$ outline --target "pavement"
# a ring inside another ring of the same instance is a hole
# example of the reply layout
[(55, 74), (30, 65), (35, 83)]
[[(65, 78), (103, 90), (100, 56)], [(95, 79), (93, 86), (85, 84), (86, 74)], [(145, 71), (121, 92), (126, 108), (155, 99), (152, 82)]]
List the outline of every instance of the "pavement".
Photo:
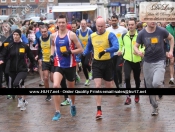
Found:
[[(151, 116), (152, 108), (149, 102), (149, 97), (145, 95), (140, 96), (140, 102), (135, 104), (134, 100), (134, 96), (131, 96), (132, 100), (131, 105), (124, 105), (126, 98), (124, 95), (116, 97), (115, 95), (109, 96), (102, 96), (102, 105), (103, 119), (97, 121), (95, 120), (96, 112), (96, 107), (95, 96), (89, 95), (85, 96), (76, 96), (76, 100), (77, 114), (75, 117), (71, 117), (70, 112), (70, 106), (61, 106), (61, 112), (62, 118), (58, 121), (51, 121), (52, 118), (55, 112), (53, 100), (49, 102), (44, 101), (46, 96), (42, 95), (39, 96), (37, 95), (34, 96), (30, 95), (26, 97), (29, 103), (26, 111), (20, 111), (17, 107), (17, 99), (13, 100), (8, 100), (5, 95), (3, 96), (0, 95), (1, 104), (0, 107), (0, 132), (70, 132), (68, 131), (75, 132), (175, 132), (175, 96), (163, 96), (163, 100), (159, 100), (159, 115), (155, 117)], [(37, 74), (33, 76), (29, 75), (28, 76), (25, 83), (26, 87), (38, 87), (38, 86), (40, 80)], [(165, 80), (165, 86), (168, 87), (169, 75), (169, 70), (167, 69)], [(84, 84), (85, 80), (83, 74), (81, 73), (82, 82), (75, 87), (86, 87), (82, 84)], [(134, 81), (132, 76), (131, 84), (134, 88)], [(95, 86), (93, 81), (91, 81), (91, 85), (88, 87), (93, 87)], [(143, 81), (143, 76), (141, 73), (141, 80)], [(141, 85), (142, 89), (144, 86), (142, 81)], [(60, 99), (64, 100), (63, 95)]]

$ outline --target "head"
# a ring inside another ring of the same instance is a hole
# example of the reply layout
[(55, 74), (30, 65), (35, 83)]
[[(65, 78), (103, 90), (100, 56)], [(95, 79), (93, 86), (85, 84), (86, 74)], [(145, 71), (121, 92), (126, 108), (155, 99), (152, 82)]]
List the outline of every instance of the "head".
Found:
[(25, 20), (22, 25), (23, 26), (29, 26), (30, 25), (30, 21), (29, 20)]
[(60, 15), (57, 20), (57, 25), (60, 31), (61, 30), (66, 30), (67, 28), (67, 19), (65, 15)]
[(171, 25), (174, 26), (175, 26), (175, 22), (171, 22)]
[(157, 24), (155, 23), (157, 22), (147, 22), (147, 27), (151, 28), (155, 28)]
[(111, 17), (111, 24), (113, 28), (114, 26), (114, 28), (118, 26), (118, 17), (119, 16), (115, 15)]
[(125, 22), (125, 19), (121, 19), (121, 22)]
[(105, 31), (105, 20), (102, 18), (98, 18), (96, 21), (96, 26), (98, 34), (103, 34)]
[(10, 30), (11, 28), (9, 23), (5, 22), (3, 22), (2, 25), (2, 31), (5, 33), (10, 32)]
[(76, 21), (72, 21), (71, 25), (73, 33), (74, 32), (75, 33), (77, 29), (77, 25)]
[(14, 42), (20, 42), (21, 38), (21, 30), (17, 29), (13, 32), (13, 36)]
[(144, 28), (143, 27), (142, 23), (138, 23), (137, 26), (137, 30), (140, 31)]
[(166, 28), (167, 22), (161, 22), (162, 27)]
[(86, 30), (87, 26), (87, 23), (85, 19), (83, 19), (80, 24), (81, 28), (83, 29), (81, 30)]
[(126, 25), (126, 23), (124, 22), (120, 22), (120, 26), (127, 28)]
[(135, 31), (136, 27), (136, 23), (135, 19), (130, 19), (128, 22), (128, 27), (129, 31), (132, 31), (130, 32)]
[(161, 22), (157, 22), (157, 26), (163, 27), (162, 26)]
[(46, 25), (42, 25), (40, 30), (43, 38), (47, 38), (48, 36), (48, 27)]
[(90, 27), (91, 27), (91, 22), (88, 18), (87, 22), (87, 26)]
[(80, 20), (78, 18), (76, 21), (78, 28), (80, 25)]
[(40, 29), (41, 31), (41, 27), (45, 24), (42, 22), (38, 22), (39, 31)]
[(112, 23), (112, 22), (110, 18), (109, 17), (107, 22), (110, 26)]

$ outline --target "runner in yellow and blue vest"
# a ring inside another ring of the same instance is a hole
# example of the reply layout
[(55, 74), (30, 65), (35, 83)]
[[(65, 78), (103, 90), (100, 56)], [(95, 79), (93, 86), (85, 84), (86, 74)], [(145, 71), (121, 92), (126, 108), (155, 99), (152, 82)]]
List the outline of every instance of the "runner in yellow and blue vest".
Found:
[[(136, 21), (133, 19), (132, 19), (128, 21), (128, 26), (129, 30), (125, 35), (124, 33), (120, 39), (119, 40), (120, 46), (119, 53), (120, 51), (123, 55), (124, 63), (124, 72), (125, 78), (126, 88), (131, 88), (130, 80), (131, 72), (132, 70), (134, 77), (136, 86), (134, 87), (139, 88), (140, 88), (140, 80), (141, 64), (142, 58), (139, 56), (135, 54), (134, 49), (134, 45), (136, 44), (136, 40), (138, 35), (136, 28)], [(131, 100), (130, 95), (128, 95), (126, 100), (125, 105), (127, 105), (131, 104)], [(135, 102), (138, 103), (139, 101), (139, 95), (136, 95), (135, 98)], [(144, 50), (144, 46), (142, 49), (140, 44), (140, 48), (143, 52)]]
[[(91, 29), (87, 27), (87, 23), (86, 20), (82, 20), (80, 26), (80, 30), (79, 28), (76, 32), (77, 36), (81, 42), (83, 44), (84, 48), (85, 49), (88, 42), (88, 38), (90, 35), (91, 33), (92, 35), (92, 31)], [(87, 56), (81, 58), (82, 65), (83, 69), (83, 72), (86, 78), (86, 81), (84, 85), (86, 86), (90, 85), (90, 80), (92, 79), (91, 66), (92, 52), (90, 52), (90, 53), (86, 55)], [(89, 71), (89, 75), (88, 73)]]
[[(49, 88), (49, 72), (50, 74), (50, 78), (51, 82), (53, 82), (53, 78), (54, 68), (51, 64), (50, 62), (51, 46), (51, 34), (48, 33), (48, 27), (46, 25), (42, 25), (40, 29), (41, 33), (41, 35), (39, 39), (40, 43), (38, 45), (38, 59), (41, 59), (42, 61), (42, 69), (43, 73), (44, 83), (45, 88)], [(47, 95), (46, 100), (46, 101), (50, 101), (51, 99), (51, 95)]]
[[(97, 32), (91, 34), (88, 40), (88, 43), (82, 55), (83, 56), (87, 55), (89, 53), (93, 50), (94, 54), (93, 56), (94, 58), (92, 65), (92, 69), (93, 77), (95, 84), (95, 88), (102, 88), (102, 79), (104, 79), (106, 89), (107, 88), (112, 88), (113, 80), (113, 74), (114, 70), (112, 56), (113, 58), (114, 52), (117, 52), (119, 48), (119, 45), (118, 40), (115, 34), (111, 32), (105, 30), (105, 22), (103, 18), (98, 18), (96, 21)], [(96, 119), (98, 119), (102, 118), (101, 103), (101, 96), (97, 96), (96, 98), (97, 110)]]

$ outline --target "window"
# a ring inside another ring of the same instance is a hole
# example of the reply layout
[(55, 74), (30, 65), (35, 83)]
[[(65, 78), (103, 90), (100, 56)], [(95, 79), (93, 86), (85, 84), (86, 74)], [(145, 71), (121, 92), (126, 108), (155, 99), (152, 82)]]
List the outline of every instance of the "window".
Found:
[(42, 13), (40, 14), (45, 13), (45, 9), (44, 8), (40, 8), (40, 13)]
[(11, 0), (11, 2), (16, 2), (16, 0)]
[(6, 15), (7, 14), (6, 9), (2, 9), (2, 15)]
[(30, 0), (30, 2), (35, 2), (35, 0)]
[(12, 9), (12, 14), (16, 14), (16, 9)]
[(39, 0), (39, 2), (44, 2), (46, 0)]
[(54, 0), (48, 0), (48, 2), (54, 2)]
[(1, 0), (1, 3), (6, 3), (6, 0)]
[(26, 0), (21, 0), (21, 2), (26, 2)]

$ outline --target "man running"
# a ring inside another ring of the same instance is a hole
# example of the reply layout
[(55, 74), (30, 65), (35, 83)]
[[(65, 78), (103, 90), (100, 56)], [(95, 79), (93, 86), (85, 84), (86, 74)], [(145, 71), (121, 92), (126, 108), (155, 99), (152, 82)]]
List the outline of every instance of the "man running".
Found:
[[(94, 59), (92, 64), (92, 68), (93, 78), (95, 83), (95, 87), (98, 88), (102, 88), (102, 79), (104, 79), (106, 88), (112, 88), (113, 74), (114, 69), (113, 67), (113, 63), (112, 59), (114, 52), (117, 52), (119, 48), (118, 40), (115, 34), (105, 30), (105, 20), (102, 18), (98, 18), (96, 21), (97, 32), (91, 34), (88, 40), (88, 43), (85, 50), (82, 55), (85, 56), (93, 50), (94, 50)], [(101, 101), (102, 96), (96, 96), (97, 111), (96, 118), (97, 119), (98, 119), (102, 118)]]
[[(133, 71), (134, 78), (136, 86), (134, 87), (136, 88), (140, 88), (140, 82), (141, 64), (140, 65), (142, 58), (134, 53), (134, 45), (135, 45), (138, 34), (136, 28), (136, 21), (134, 19), (130, 19), (128, 22), (128, 25), (129, 31), (121, 36), (119, 40), (120, 46), (119, 53), (120, 51), (123, 55), (124, 61), (124, 70), (125, 80), (126, 88), (131, 88), (131, 82), (130, 84), (131, 76), (131, 71)], [(126, 101), (125, 100), (125, 105), (127, 105), (131, 104), (131, 100), (130, 95), (128, 95)], [(139, 101), (139, 95), (135, 95), (135, 102), (138, 103)], [(144, 48), (142, 48), (142, 51), (144, 51)], [(142, 47), (144, 46), (139, 46)]]
[[(92, 79), (91, 66), (91, 62), (92, 54), (90, 51), (90, 53), (83, 57), (81, 59), (83, 70), (83, 72), (86, 78), (86, 81), (84, 85), (87, 86), (91, 85), (90, 84), (90, 80)], [(88, 37), (89, 37), (91, 33), (92, 35), (92, 30), (87, 28), (87, 24), (86, 20), (83, 19), (81, 22), (80, 27), (81, 28), (77, 30), (76, 33), (79, 39), (83, 45), (83, 46), (85, 50), (88, 41)]]
[[(173, 52), (173, 56), (170, 60), (170, 66), (169, 64), (170, 72), (170, 79), (169, 83), (170, 85), (174, 85), (175, 84), (174, 79), (174, 63), (175, 59), (174, 61), (175, 53), (175, 49)], [(174, 37), (175, 40), (175, 22), (172, 22), (166, 26), (166, 30)]]
[[(53, 76), (54, 70), (54, 66), (52, 66), (50, 62), (51, 46), (51, 34), (48, 33), (48, 27), (46, 25), (42, 25), (40, 28), (40, 31), (42, 35), (39, 40), (38, 47), (39, 55), (39, 59), (43, 60), (42, 61), (42, 68), (43, 74), (44, 84), (45, 88), (49, 88), (49, 72), (50, 74), (50, 79), (52, 83), (53, 81)], [(46, 99), (44, 100), (49, 101), (51, 100), (51, 95), (47, 95)]]
[[(113, 61), (114, 63), (114, 81), (117, 88), (122, 88), (122, 74), (123, 58), (121, 52), (118, 52), (114, 53)], [(115, 15), (111, 17), (111, 25), (112, 23), (111, 27), (107, 28), (107, 31), (109, 31), (113, 33), (117, 36), (118, 39), (121, 38), (122, 34), (123, 34), (127, 33), (127, 29), (121, 26), (118, 26), (118, 21), (119, 23), (118, 16)]]
[[(173, 57), (174, 41), (174, 37), (163, 28), (158, 26), (156, 26), (156, 22), (147, 22), (147, 27), (140, 31), (137, 38), (136, 43), (136, 44), (134, 47), (136, 54), (142, 57), (144, 56), (143, 71), (145, 81), (147, 88), (164, 88), (164, 84), (163, 84), (165, 72), (165, 62), (166, 58), (165, 54), (166, 54), (164, 43), (164, 39), (168, 39), (170, 44), (170, 50), (168, 54), (168, 57), (171, 58)], [(154, 95), (150, 95), (150, 102), (153, 108), (152, 116), (157, 115), (158, 115), (158, 104), (156, 100), (156, 96)], [(141, 51), (139, 49), (140, 44), (144, 44), (145, 48), (145, 54)]]
[[(51, 55), (50, 58), (52, 63), (54, 59), (54, 62), (55, 70), (53, 77), (54, 82), (53, 85), (54, 88), (60, 88), (60, 84), (63, 77), (64, 75), (67, 81), (68, 88), (74, 88), (75, 84), (76, 66), (75, 55), (73, 54), (78, 54), (83, 52), (83, 49), (77, 38), (76, 34), (66, 28), (67, 22), (66, 16), (62, 15), (60, 15), (57, 21), (57, 24), (59, 28), (58, 32), (54, 33), (52, 39), (51, 51)], [(56, 95), (55, 97), (54, 95), (54, 101), (56, 112), (52, 120), (55, 121), (59, 120), (61, 118), (60, 109), (60, 95)], [(75, 95), (71, 95), (71, 103), (70, 112), (72, 116), (75, 116), (76, 114), (75, 99)], [(76, 50), (75, 48), (76, 45)]]

